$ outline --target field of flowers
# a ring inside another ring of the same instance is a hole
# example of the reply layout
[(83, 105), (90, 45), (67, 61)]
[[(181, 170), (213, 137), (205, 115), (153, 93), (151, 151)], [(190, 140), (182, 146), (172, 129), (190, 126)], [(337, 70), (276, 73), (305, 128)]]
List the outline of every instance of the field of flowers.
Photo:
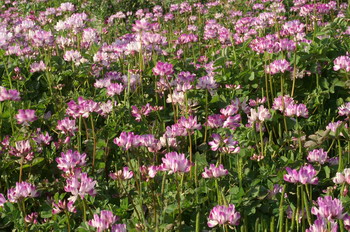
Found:
[(350, 11), (349, 2), (320, 0), (286, 0), (130, 1), (115, 1), (103, 0), (89, 1), (1, 0), (0, 14), (0, 231), (113, 231), (178, 231), (303, 232), (350, 231), (350, 68)]

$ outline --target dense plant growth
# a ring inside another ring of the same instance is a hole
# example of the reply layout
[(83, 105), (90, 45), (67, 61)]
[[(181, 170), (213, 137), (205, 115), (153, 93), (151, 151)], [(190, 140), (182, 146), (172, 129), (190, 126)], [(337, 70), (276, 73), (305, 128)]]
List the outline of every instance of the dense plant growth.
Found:
[(246, 232), (255, 231), (350, 231), (350, 200), (348, 192), (350, 181), (350, 28), (348, 3), (339, 1), (277, 0), (254, 0), (178, 1), (80, 1), (70, 2), (1, 0), (0, 23), (0, 230), (31, 231), (238, 231)]

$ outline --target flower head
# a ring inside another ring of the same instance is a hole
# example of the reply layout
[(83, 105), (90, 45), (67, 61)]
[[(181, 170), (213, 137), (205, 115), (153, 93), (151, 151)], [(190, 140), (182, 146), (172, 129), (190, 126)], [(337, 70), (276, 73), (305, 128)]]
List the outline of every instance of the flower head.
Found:
[(214, 227), (217, 225), (222, 225), (226, 224), (233, 225), (237, 225), (239, 224), (240, 214), (239, 212), (236, 212), (235, 207), (232, 203), (228, 206), (223, 206), (219, 205), (214, 207), (211, 211), (209, 215), (209, 218), (207, 223), (210, 228)]
[(223, 176), (228, 175), (228, 170), (224, 169), (223, 165), (221, 163), (217, 168), (214, 164), (210, 164), (209, 169), (205, 167), (205, 171), (202, 173), (202, 177), (205, 178), (215, 178)]
[(20, 109), (15, 117), (16, 117), (18, 124), (21, 124), (28, 125), (28, 122), (32, 122), (36, 120), (37, 120), (37, 116), (35, 114), (35, 110), (27, 109)]
[(169, 175), (170, 174), (178, 172), (189, 172), (192, 165), (190, 161), (187, 159), (186, 159), (184, 154), (179, 154), (176, 152), (170, 152), (165, 155), (165, 158), (162, 158), (163, 163), (160, 165), (159, 169), (163, 171), (168, 171)]

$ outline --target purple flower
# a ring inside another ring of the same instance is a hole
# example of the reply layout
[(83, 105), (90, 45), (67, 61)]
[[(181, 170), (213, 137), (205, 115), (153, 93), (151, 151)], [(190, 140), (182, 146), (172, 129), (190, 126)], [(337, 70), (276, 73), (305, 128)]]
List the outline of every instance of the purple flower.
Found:
[(199, 77), (196, 87), (198, 89), (207, 89), (210, 93), (212, 95), (214, 94), (214, 90), (218, 88), (218, 85), (213, 76), (204, 76), (200, 78)]
[(25, 182), (16, 182), (16, 186), (14, 188), (10, 188), (7, 193), (7, 195), (9, 202), (15, 203), (25, 198), (32, 198), (40, 196), (35, 186), (29, 183)]
[(166, 154), (165, 153), (165, 158), (162, 158), (163, 163), (160, 165), (159, 170), (164, 171), (168, 171), (168, 174), (171, 174), (179, 172), (189, 172), (192, 165), (192, 163), (187, 159), (186, 159), (184, 154), (179, 154), (176, 152), (170, 152)]
[(0, 193), (0, 207), (4, 206), (4, 203), (8, 202), (7, 201), (4, 196), (4, 195)]
[(343, 209), (342, 203), (339, 199), (335, 198), (333, 200), (332, 196), (325, 196), (324, 198), (320, 197), (318, 197), (317, 201), (318, 209), (316, 206), (312, 207), (311, 212), (312, 214), (317, 216), (318, 218), (322, 218), (326, 219), (330, 222), (332, 222), (336, 219), (342, 219), (346, 215), (342, 213)]
[(122, 147), (126, 150), (128, 150), (132, 147), (138, 147), (140, 144), (140, 136), (138, 135), (136, 135), (132, 132), (125, 132), (123, 131), (120, 135), (120, 137), (115, 138), (113, 141), (117, 146)]
[(254, 124), (254, 122), (263, 122), (271, 118), (271, 115), (268, 109), (264, 108), (264, 106), (260, 105), (257, 110), (251, 108), (250, 115), (248, 115), (248, 121), (250, 124)]
[(36, 120), (37, 120), (37, 116), (35, 114), (35, 110), (27, 109), (26, 110), (20, 109), (18, 115), (17, 113), (15, 117), (17, 120), (18, 124), (21, 124), (28, 125), (28, 122), (32, 122)]
[(202, 173), (202, 177), (205, 178), (215, 178), (223, 176), (228, 175), (228, 170), (224, 169), (224, 167), (221, 163), (217, 168), (214, 164), (210, 164), (209, 169), (205, 167), (205, 171)]
[(118, 216), (114, 216), (112, 212), (107, 210), (102, 210), (100, 213), (100, 215), (96, 214), (94, 214), (93, 219), (89, 220), (88, 224), (93, 227), (97, 228), (96, 232), (101, 232), (105, 230), (110, 228), (110, 226), (116, 222), (119, 218)]
[(61, 132), (67, 135), (74, 135), (75, 133), (78, 129), (76, 126), (76, 122), (75, 120), (71, 120), (67, 117), (62, 120), (58, 120), (58, 124), (56, 128), (58, 130), (63, 131)]
[(0, 86), (0, 102), (8, 100), (16, 101), (20, 101), (20, 99), (19, 92), (17, 90), (11, 89), (7, 90), (2, 86)]
[(165, 62), (158, 62), (154, 68), (152, 70), (154, 75), (159, 76), (166, 76), (170, 75), (174, 73), (173, 66), (172, 64)]
[(337, 71), (341, 69), (345, 70), (346, 72), (350, 72), (350, 57), (348, 56), (341, 56), (337, 57), (334, 61), (334, 65), (333, 67), (334, 71)]
[(201, 124), (199, 123), (197, 123), (197, 116), (193, 117), (192, 115), (187, 118), (187, 119), (184, 117), (183, 116), (178, 120), (178, 124), (187, 130), (200, 130), (201, 128)]
[(66, 185), (63, 189), (67, 192), (69, 192), (74, 196), (72, 196), (67, 200), (75, 202), (76, 201), (78, 196), (79, 196), (83, 199), (87, 194), (91, 196), (95, 196), (97, 193), (95, 189), (95, 184), (96, 186), (97, 182), (87, 176), (87, 173), (85, 173), (75, 172), (74, 176), (70, 177), (71, 178), (66, 179)]
[(207, 223), (210, 228), (214, 227), (217, 225), (222, 225), (226, 224), (233, 225), (239, 225), (240, 213), (235, 211), (235, 207), (233, 204), (229, 204), (229, 206), (224, 206), (218, 205), (214, 207), (211, 211), (209, 215), (208, 221)]
[(69, 212), (77, 213), (76, 212), (76, 208), (74, 206), (74, 202), (69, 200), (67, 204), (66, 200), (59, 200), (57, 204), (56, 203), (52, 203), (52, 208), (53, 206), (52, 213), (53, 214), (58, 214), (63, 211), (66, 210)]
[(134, 171), (129, 171), (129, 168), (128, 167), (124, 167), (123, 170), (118, 170), (117, 172), (113, 173), (112, 172), (109, 176), (114, 180), (118, 179), (123, 180), (127, 180), (132, 178), (134, 173), (132, 172)]
[(127, 224), (116, 224), (112, 226), (111, 231), (112, 232), (127, 232), (126, 225)]
[(63, 57), (64, 60), (70, 62), (70, 61), (74, 62), (75, 65), (78, 66), (83, 63), (86, 63), (87, 61), (86, 59), (82, 57), (79, 51), (69, 50), (70, 51), (66, 51)]
[(348, 231), (350, 230), (350, 217), (347, 213), (343, 219), (345, 229)]
[(331, 230), (329, 231), (327, 227), (327, 224), (323, 218), (319, 218), (313, 222), (315, 223), (309, 227), (311, 228), (305, 230), (305, 232), (336, 232), (338, 231), (338, 227), (336, 223), (337, 222), (331, 222)]
[(61, 155), (61, 157), (56, 158), (56, 162), (58, 163), (57, 168), (67, 173), (69, 172), (74, 173), (74, 169), (79, 166), (84, 166), (86, 163), (86, 155), (85, 153), (81, 154), (77, 151), (68, 150), (66, 153), (62, 152)]
[(224, 115), (218, 114), (214, 114), (216, 115), (212, 115), (208, 116), (207, 121), (205, 124), (207, 126), (211, 128), (218, 128), (222, 127), (224, 122), (225, 122), (226, 117)]
[(15, 147), (11, 147), (9, 154), (12, 155), (19, 157), (25, 157), (25, 159), (29, 161), (33, 159), (34, 158), (34, 154), (31, 147), (30, 142), (29, 140), (24, 140), (22, 141), (17, 141), (15, 145)]
[(285, 110), (289, 105), (294, 104), (294, 102), (293, 98), (292, 98), (287, 95), (283, 96), (279, 96), (279, 97), (274, 99), (273, 105), (272, 108), (276, 110), (278, 110), (283, 113)]
[(34, 212), (29, 214), (25, 217), (24, 221), (25, 219), (26, 223), (31, 224), (36, 224), (38, 223), (37, 219), (39, 215), (38, 214), (37, 212)]
[(350, 102), (348, 102), (342, 105), (338, 108), (338, 114), (341, 116), (349, 116), (350, 114)]
[(269, 65), (265, 67), (265, 72), (273, 75), (279, 73), (285, 73), (287, 71), (291, 71), (292, 69), (289, 62), (287, 60), (283, 59), (281, 60), (276, 60), (274, 61)]
[(112, 97), (112, 96), (116, 95), (120, 95), (124, 88), (122, 84), (116, 83), (111, 83), (107, 88), (107, 95)]
[(300, 117), (308, 118), (308, 110), (304, 104), (290, 104), (286, 107), (285, 114), (286, 116), (291, 117), (295, 117), (293, 116)]
[(307, 159), (310, 162), (317, 162), (321, 164), (323, 164), (327, 161), (328, 157), (328, 156), (327, 152), (322, 149), (314, 149), (314, 150), (309, 152)]
[(35, 73), (35, 72), (44, 71), (46, 70), (46, 66), (44, 62), (42, 61), (41, 60), (38, 64), (37, 62), (31, 64), (30, 69), (31, 67), (30, 72)]
[(317, 185), (318, 183), (318, 179), (319, 178), (315, 177), (317, 173), (316, 172), (312, 165), (308, 165), (300, 168), (298, 172), (296, 169), (292, 169), (288, 167), (286, 169), (288, 174), (285, 174), (284, 176), (284, 180), (291, 183), (299, 183), (304, 184), (308, 183), (310, 184)]

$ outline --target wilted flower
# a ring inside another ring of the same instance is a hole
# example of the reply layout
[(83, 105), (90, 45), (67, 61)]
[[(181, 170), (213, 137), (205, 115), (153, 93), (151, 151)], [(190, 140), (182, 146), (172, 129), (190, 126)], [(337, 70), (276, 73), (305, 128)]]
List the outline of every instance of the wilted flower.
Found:
[(214, 207), (211, 211), (209, 215), (209, 218), (207, 223), (210, 228), (214, 227), (217, 225), (223, 225), (227, 224), (232, 225), (239, 225), (240, 213), (235, 211), (235, 207), (233, 204), (229, 204), (229, 206), (223, 206), (219, 205)]

